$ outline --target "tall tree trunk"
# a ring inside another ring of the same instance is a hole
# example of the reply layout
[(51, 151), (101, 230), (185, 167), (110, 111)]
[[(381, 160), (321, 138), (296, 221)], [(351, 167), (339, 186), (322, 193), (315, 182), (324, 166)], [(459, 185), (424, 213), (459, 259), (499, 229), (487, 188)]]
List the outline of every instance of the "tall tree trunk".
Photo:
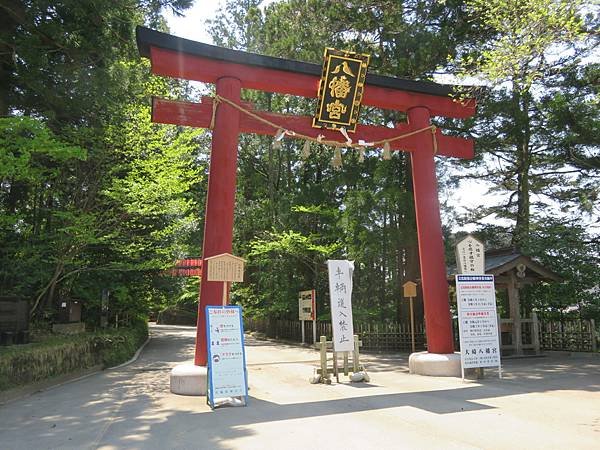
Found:
[[(413, 198), (412, 208), (408, 209), (404, 214), (406, 224), (405, 229), (406, 236), (410, 236), (405, 245), (405, 257), (404, 278), (403, 283), (410, 281), (417, 283), (420, 278), (420, 264), (414, 204), (414, 195), (412, 175), (412, 167), (409, 153), (405, 152), (403, 155), (405, 163), (405, 188), (407, 192), (410, 192)], [(417, 298), (413, 301), (414, 307), (415, 326), (417, 327), (424, 322), (424, 312), (423, 301), (420, 289), (417, 289)], [(410, 314), (409, 301), (404, 303), (404, 322), (410, 324)]]
[(46, 305), (50, 305), (55, 288), (58, 281), (64, 269), (64, 261), (60, 260), (55, 267), (54, 273), (49, 281), (40, 292), (36, 298), (33, 305), (30, 310), (30, 316), (33, 316), (37, 309), (41, 301), (44, 297), (46, 298), (45, 303)]
[(383, 321), (385, 317), (386, 289), (387, 267), (387, 258), (388, 234), (387, 230), (388, 226), (388, 210), (387, 199), (384, 199), (383, 224), (381, 246), (381, 254), (380, 256), (381, 264), (380, 268), (381, 272), (381, 279), (379, 301), (378, 309), (379, 309), (380, 320)]
[(519, 250), (525, 245), (528, 239), (530, 226), (530, 182), (529, 178), (531, 165), (530, 142), (530, 117), (529, 113), (530, 99), (530, 95), (528, 90), (520, 94), (516, 88), (514, 97), (517, 110), (517, 124), (516, 159), (517, 181), (517, 205), (516, 224), (512, 239), (512, 245)]
[(23, 21), (25, 13), (24, 6), (21, 1), (11, 0), (0, 0), (0, 117), (5, 117), (9, 115), (10, 109), (10, 93), (14, 86), (12, 80), (15, 67), (15, 60), (14, 49), (11, 41), (16, 34), (19, 20)]

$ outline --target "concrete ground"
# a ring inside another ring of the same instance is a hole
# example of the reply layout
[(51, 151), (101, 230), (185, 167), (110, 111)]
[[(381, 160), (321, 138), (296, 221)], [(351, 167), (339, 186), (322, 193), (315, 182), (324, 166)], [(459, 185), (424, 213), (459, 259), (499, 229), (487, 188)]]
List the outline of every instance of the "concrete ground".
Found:
[(311, 385), (307, 381), (318, 361), (318, 353), (312, 349), (250, 339), (246, 342), (250, 395), (248, 407), (223, 407), (211, 412), (203, 397), (176, 396), (169, 392), (169, 371), (176, 363), (192, 360), (195, 329), (187, 327), (153, 326), (151, 340), (137, 361), (127, 366), (107, 371), (0, 406), (0, 450), (40, 449), (290, 449), (314, 450), (357, 449), (600, 449), (600, 357), (556, 356), (504, 361), (505, 379), (499, 380), (493, 370), (487, 371), (485, 380), (464, 382), (457, 378), (442, 378), (408, 375), (406, 355), (365, 355), (364, 361), (371, 376), (370, 384), (342, 382), (329, 385)]

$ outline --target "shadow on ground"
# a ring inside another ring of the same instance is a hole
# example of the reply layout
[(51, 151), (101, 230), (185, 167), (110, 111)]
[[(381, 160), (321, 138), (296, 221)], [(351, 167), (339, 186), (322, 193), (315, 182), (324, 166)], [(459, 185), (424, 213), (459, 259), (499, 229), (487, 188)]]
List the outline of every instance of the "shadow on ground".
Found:
[[(352, 397), (282, 404), (250, 396), (248, 408), (223, 408), (212, 411), (198, 397), (176, 398), (169, 391), (167, 371), (178, 362), (188, 361), (193, 353), (195, 332), (182, 333), (180, 328), (163, 327), (146, 348), (141, 359), (130, 365), (19, 401), (19, 413), (12, 414), (6, 407), (0, 410), (0, 433), (4, 448), (34, 449), (41, 448), (147, 448), (166, 449), (187, 448), (226, 449), (228, 441), (253, 434), (254, 425), (310, 418), (324, 418), (350, 412), (376, 411), (407, 406), (440, 415), (493, 409), (481, 401), (485, 399), (556, 390), (600, 391), (600, 358), (547, 358), (512, 360), (505, 365), (505, 380), (489, 378), (464, 385), (458, 381), (455, 388), (379, 394), (360, 389), (354, 390)], [(407, 372), (406, 355), (366, 355), (365, 360), (375, 379), (377, 372)], [(275, 351), (294, 347), (284, 344), (247, 338), (246, 345), (268, 347)], [(319, 359), (303, 358), (293, 361), (270, 361), (271, 365), (292, 364), (313, 365)], [(374, 385), (356, 385), (364, 388)]]

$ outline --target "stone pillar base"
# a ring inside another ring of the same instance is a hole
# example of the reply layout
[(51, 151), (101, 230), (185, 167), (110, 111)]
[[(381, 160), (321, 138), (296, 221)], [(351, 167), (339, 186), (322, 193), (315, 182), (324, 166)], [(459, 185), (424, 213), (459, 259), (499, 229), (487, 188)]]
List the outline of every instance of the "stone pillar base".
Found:
[(171, 370), (170, 377), (170, 390), (173, 394), (196, 396), (207, 396), (207, 368), (203, 366), (197, 366), (192, 363), (185, 363), (176, 366)]
[(447, 354), (437, 354), (425, 352), (419, 352), (417, 353), (412, 353), (409, 357), (409, 369), (411, 374), (416, 374), (430, 376), (440, 376), (461, 377), (461, 361), (459, 353)]

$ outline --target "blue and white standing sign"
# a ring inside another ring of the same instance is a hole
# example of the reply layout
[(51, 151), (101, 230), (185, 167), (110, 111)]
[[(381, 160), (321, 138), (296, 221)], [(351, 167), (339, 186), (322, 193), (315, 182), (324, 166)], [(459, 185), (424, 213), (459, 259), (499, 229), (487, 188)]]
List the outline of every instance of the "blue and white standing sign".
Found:
[(458, 315), (461, 355), (462, 376), (464, 380), (464, 368), (498, 367), (501, 378), (501, 361), (494, 279), (494, 275), (456, 275), (456, 280)]
[(208, 361), (208, 385), (207, 400), (211, 408), (215, 408), (215, 399), (222, 398), (242, 397), (246, 405), (248, 392), (243, 333), (242, 310), (240, 306), (206, 306)]

